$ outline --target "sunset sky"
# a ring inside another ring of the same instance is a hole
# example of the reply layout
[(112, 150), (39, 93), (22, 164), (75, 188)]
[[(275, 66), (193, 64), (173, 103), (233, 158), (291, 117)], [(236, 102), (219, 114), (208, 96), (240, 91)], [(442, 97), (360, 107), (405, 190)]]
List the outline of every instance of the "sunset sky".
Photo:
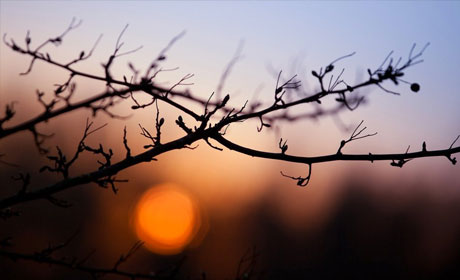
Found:
[[(240, 57), (226, 80), (223, 92), (231, 95), (230, 104), (238, 108), (247, 100), (258, 99), (269, 104), (272, 100), (278, 72), (282, 69), (284, 79), (297, 73), (305, 93), (313, 94), (319, 87), (310, 73), (344, 55), (356, 52), (353, 56), (337, 63), (335, 72), (345, 68), (344, 78), (350, 85), (367, 79), (367, 68), (376, 69), (391, 50), (395, 58), (406, 58), (414, 42), (417, 51), (430, 42), (423, 56), (424, 62), (408, 69), (403, 79), (420, 84), (421, 90), (414, 94), (406, 84), (388, 87), (402, 94), (397, 96), (386, 93), (376, 87), (362, 91), (368, 101), (354, 112), (342, 112), (338, 117), (323, 117), (319, 121), (281, 122), (276, 129), (262, 133), (256, 133), (257, 121), (234, 125), (229, 132), (229, 138), (240, 144), (268, 151), (278, 151), (279, 138), (288, 139), (288, 153), (309, 156), (334, 153), (342, 139), (348, 138), (352, 129), (363, 119), (369, 133), (378, 132), (376, 136), (352, 143), (345, 148), (348, 153), (403, 153), (410, 144), (412, 151), (420, 150), (423, 140), (429, 149), (445, 149), (460, 133), (460, 93), (458, 88), (460, 57), (460, 2), (422, 1), (358, 2), (332, 1), (316, 2), (170, 1), (2, 1), (0, 5), (0, 33), (22, 45), (26, 34), (30, 30), (33, 45), (61, 33), (73, 18), (82, 21), (82, 26), (68, 34), (61, 46), (46, 49), (57, 59), (67, 62), (78, 56), (81, 50), (89, 50), (101, 33), (103, 36), (92, 58), (75, 68), (103, 76), (102, 64), (113, 51), (118, 34), (129, 24), (123, 38), (125, 52), (143, 45), (139, 51), (119, 59), (114, 65), (113, 74), (119, 77), (130, 71), (126, 63), (131, 62), (137, 67), (144, 70), (173, 37), (185, 30), (185, 34), (168, 52), (164, 68), (179, 68), (160, 77), (159, 82), (169, 86), (188, 73), (194, 74), (190, 91), (206, 99), (217, 88), (223, 71), (241, 46)], [(230, 219), (228, 226), (238, 224), (237, 218), (252, 212), (257, 203), (270, 205), (270, 214), (288, 229), (297, 232), (322, 226), (333, 212), (347, 182), (357, 180), (369, 183), (369, 191), (409, 200), (416, 191), (440, 200), (460, 197), (460, 170), (444, 158), (414, 160), (402, 169), (391, 167), (389, 163), (326, 163), (315, 166), (311, 183), (307, 189), (297, 188), (295, 182), (278, 175), (281, 170), (295, 176), (306, 175), (306, 166), (253, 158), (227, 151), (219, 152), (200, 142), (197, 150), (175, 151), (159, 157), (159, 161), (134, 167), (122, 174), (136, 178), (129, 183), (120, 207), (114, 210), (123, 218), (105, 221), (112, 228), (121, 228), (134, 239), (133, 216), (142, 193), (154, 185), (171, 183), (184, 188), (203, 212), (202, 222), (212, 234), (214, 220)], [(51, 93), (55, 83), (65, 81), (66, 73), (39, 62), (28, 76), (18, 76), (27, 68), (29, 59), (13, 52), (2, 43), (0, 47), (0, 103), (2, 114), (4, 104), (17, 100), (18, 119), (27, 119), (40, 112), (34, 91), (38, 88)], [(144, 110), (123, 121), (115, 121), (98, 134), (94, 142), (104, 142), (122, 151), (122, 131), (126, 124), (134, 151), (141, 152), (145, 141), (139, 134), (138, 122), (153, 128), (154, 111)], [(50, 124), (49, 131), (63, 132), (70, 120), (76, 128), (68, 134), (58, 132), (53, 141), (62, 141), (70, 150), (91, 112), (82, 112)], [(166, 120), (164, 137), (171, 140), (184, 134), (173, 125), (178, 112), (161, 103), (160, 109)], [(78, 78), (78, 95), (81, 99), (104, 90), (104, 84)], [(245, 250), (249, 237), (229, 234), (236, 246), (223, 245), (235, 257)], [(119, 203), (106, 194), (97, 194), (101, 217)], [(0, 151), (15, 148), (15, 137), (0, 143)], [(120, 114), (129, 115), (131, 111), (128, 106), (117, 109)], [(204, 263), (206, 253), (198, 253), (197, 263)], [(12, 156), (9, 161), (23, 162), (24, 158)], [(310, 107), (299, 107), (296, 112), (308, 111)], [(126, 248), (122, 237), (115, 237)], [(101, 124), (108, 120), (103, 117), (98, 119)], [(107, 229), (97, 233), (104, 236)], [(210, 237), (220, 241), (217, 234)], [(33, 141), (26, 136), (23, 141)]]

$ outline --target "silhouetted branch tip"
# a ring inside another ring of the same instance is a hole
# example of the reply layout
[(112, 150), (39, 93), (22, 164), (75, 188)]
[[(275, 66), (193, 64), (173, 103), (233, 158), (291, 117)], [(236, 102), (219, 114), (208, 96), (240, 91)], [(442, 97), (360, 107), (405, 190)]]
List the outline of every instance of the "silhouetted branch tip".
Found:
[(284, 174), (281, 170), (280, 172), (283, 177), (286, 177), (297, 181), (297, 185), (303, 187), (307, 186), (310, 181), (312, 172), (312, 164), (308, 164), (308, 175), (305, 177), (300, 177), (302, 176), (295, 177)]
[(377, 132), (370, 134), (365, 135), (361, 135), (362, 132), (368, 128), (366, 127), (365, 127), (359, 130), (359, 129), (364, 121), (365, 120), (362, 120), (352, 133), (349, 139), (341, 141), (337, 154), (342, 154), (341, 149), (348, 143), (357, 140), (373, 136), (377, 135)]

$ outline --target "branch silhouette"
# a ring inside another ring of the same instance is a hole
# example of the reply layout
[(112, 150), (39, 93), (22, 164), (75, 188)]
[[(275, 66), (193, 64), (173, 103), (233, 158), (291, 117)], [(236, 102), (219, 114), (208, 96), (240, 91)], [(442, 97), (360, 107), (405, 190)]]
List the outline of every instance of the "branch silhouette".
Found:
[[(272, 103), (266, 107), (259, 101), (247, 102), (239, 108), (229, 106), (230, 95), (221, 96), (224, 81), (237, 58), (233, 59), (222, 76), (216, 95), (212, 94), (206, 99), (180, 88), (189, 84), (193, 74), (188, 74), (182, 77), (170, 87), (162, 87), (156, 83), (157, 75), (163, 71), (172, 71), (176, 69), (165, 69), (160, 66), (166, 59), (167, 52), (184, 34), (179, 34), (155, 57), (142, 76), (133, 64), (128, 64), (132, 74), (130, 78), (117, 79), (111, 72), (114, 61), (120, 57), (137, 51), (141, 47), (122, 52), (122, 38), (127, 26), (122, 31), (117, 39), (114, 50), (103, 65), (104, 75), (97, 75), (77, 70), (75, 66), (91, 57), (100, 40), (100, 35), (89, 52), (81, 51), (79, 56), (67, 62), (56, 61), (49, 53), (41, 51), (49, 44), (61, 45), (68, 34), (81, 24), (73, 19), (69, 26), (60, 35), (51, 38), (33, 48), (30, 33), (26, 34), (25, 45), (21, 45), (3, 35), (4, 43), (15, 53), (28, 56), (31, 60), (26, 70), (20, 75), (26, 75), (33, 71), (36, 62), (42, 62), (66, 71), (70, 75), (66, 81), (57, 85), (50, 102), (44, 102), (45, 93), (37, 90), (38, 104), (43, 107), (43, 112), (28, 120), (9, 126), (9, 122), (15, 117), (18, 107), (14, 102), (5, 105), (4, 116), (0, 118), (0, 140), (24, 131), (31, 131), (37, 150), (52, 163), (41, 168), (40, 172), (50, 172), (62, 175), (62, 179), (49, 185), (38, 185), (29, 174), (17, 178), (24, 184), (16, 194), (0, 198), (0, 212), (3, 219), (16, 217), (13, 207), (29, 201), (46, 200), (59, 207), (67, 207), (71, 204), (55, 197), (59, 193), (75, 187), (80, 187), (93, 183), (105, 188), (109, 187), (116, 193), (116, 184), (125, 181), (115, 178), (119, 172), (141, 163), (155, 161), (157, 156), (178, 149), (193, 149), (192, 145), (201, 140), (216, 150), (223, 150), (210, 142), (217, 143), (232, 151), (254, 157), (304, 164), (308, 166), (307, 177), (280, 174), (296, 181), (298, 186), (306, 186), (313, 176), (312, 166), (318, 163), (341, 161), (388, 161), (392, 166), (401, 167), (410, 160), (428, 157), (445, 157), (454, 165), (457, 161), (453, 155), (460, 152), (460, 146), (454, 146), (459, 137), (446, 149), (428, 150), (424, 142), (420, 151), (411, 152), (382, 154), (374, 151), (363, 154), (349, 154), (342, 151), (345, 146), (351, 142), (376, 135), (376, 133), (363, 135), (362, 120), (348, 139), (339, 142), (338, 150), (330, 154), (314, 156), (289, 155), (287, 141), (279, 140), (280, 152), (263, 151), (238, 144), (225, 135), (228, 127), (250, 120), (259, 121), (258, 132), (271, 127), (277, 121), (291, 122), (302, 119), (315, 119), (327, 115), (334, 115), (343, 110), (353, 110), (363, 103), (365, 97), (349, 95), (359, 89), (375, 86), (387, 93), (400, 95), (396, 92), (388, 89), (385, 84), (392, 83), (397, 86), (409, 83), (411, 91), (418, 92), (421, 85), (403, 80), (404, 73), (411, 67), (422, 62), (421, 58), (428, 44), (415, 53), (416, 45), (412, 46), (407, 58), (394, 61), (390, 52), (381, 65), (373, 71), (368, 69), (368, 78), (355, 84), (348, 83), (342, 79), (343, 69), (338, 74), (334, 72), (338, 62), (356, 54), (353, 53), (340, 57), (311, 74), (317, 81), (320, 90), (296, 99), (286, 97), (289, 92), (301, 90), (301, 83), (296, 75), (284, 80), (280, 70), (275, 85)], [(87, 120), (83, 135), (73, 155), (69, 157), (57, 146), (55, 156), (43, 145), (51, 136), (38, 131), (37, 125), (60, 117), (65, 114), (82, 109), (89, 110), (94, 118), (100, 112), (114, 119), (122, 117), (111, 112), (112, 107), (121, 102), (133, 102), (131, 108), (133, 112), (156, 105), (155, 133), (150, 132), (140, 123), (141, 134), (152, 143), (143, 147), (145, 151), (134, 155), (130, 147), (125, 126), (122, 142), (127, 154), (122, 159), (113, 163), (114, 152), (101, 144), (97, 147), (91, 147), (84, 142), (87, 138), (105, 126), (93, 128), (93, 122)], [(90, 267), (81, 263), (54, 258), (50, 255), (26, 254), (0, 250), (0, 255), (13, 259), (21, 259), (67, 267), (96, 275), (114, 274), (130, 278), (159, 278), (153, 276), (126, 272), (117, 269), (122, 260), (112, 268), (106, 269)], [(157, 105), (161, 102), (182, 112), (174, 122), (186, 135), (168, 142), (162, 142), (164, 120)], [(105, 91), (77, 102), (71, 101), (76, 92), (76, 85), (73, 79), (78, 76), (104, 83), (107, 87)], [(82, 153), (89, 153), (104, 158), (92, 172), (74, 175), (72, 171)], [(292, 114), (289, 109), (306, 105), (318, 106), (314, 113)], [(331, 109), (321, 107), (322, 101), (333, 96), (338, 105)], [(141, 105), (135, 96), (144, 94), (151, 98), (150, 102)], [(194, 121), (186, 124), (185, 116)], [(33, 190), (28, 187), (32, 182), (36, 185)], [(12, 164), (2, 159), (0, 164)], [(196, 104), (203, 112), (196, 112)]]
[(94, 280), (105, 276), (110, 275), (131, 279), (172, 279), (177, 272), (181, 264), (180, 261), (174, 269), (167, 271), (162, 271), (147, 273), (130, 272), (119, 268), (119, 266), (130, 259), (142, 245), (142, 242), (136, 242), (126, 254), (122, 254), (112, 267), (103, 268), (91, 266), (86, 264), (88, 260), (94, 252), (93, 251), (85, 257), (80, 259), (73, 257), (66, 257), (58, 258), (51, 255), (58, 250), (68, 245), (68, 242), (56, 246), (47, 248), (41, 251), (30, 254), (14, 252), (5, 250), (0, 250), (0, 256), (8, 258), (14, 261), (19, 260), (29, 261), (46, 264), (54, 266), (59, 266), (89, 274)]

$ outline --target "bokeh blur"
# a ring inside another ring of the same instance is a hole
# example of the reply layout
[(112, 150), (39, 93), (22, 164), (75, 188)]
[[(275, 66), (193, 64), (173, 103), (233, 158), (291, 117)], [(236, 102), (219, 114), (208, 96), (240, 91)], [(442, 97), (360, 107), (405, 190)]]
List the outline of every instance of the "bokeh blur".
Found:
[[(199, 141), (197, 148), (173, 151), (159, 156), (157, 161), (141, 164), (120, 172), (116, 177), (130, 182), (118, 184), (119, 193), (93, 185), (80, 186), (56, 195), (74, 205), (63, 210), (45, 201), (34, 201), (18, 206), (22, 216), (0, 221), (0, 239), (12, 236), (13, 250), (32, 253), (65, 240), (77, 231), (76, 239), (56, 255), (82, 258), (94, 251), (87, 264), (109, 267), (140, 238), (147, 242), (122, 268), (146, 273), (168, 269), (182, 263), (177, 278), (226, 279), (260, 277), (264, 279), (335, 279), (346, 275), (361, 279), (380, 278), (445, 278), (460, 274), (460, 171), (445, 158), (425, 158), (411, 161), (402, 168), (395, 168), (388, 162), (337, 162), (314, 165), (311, 183), (305, 188), (296, 187), (296, 182), (280, 175), (280, 171), (295, 176), (306, 176), (307, 168), (301, 165), (254, 158), (226, 150), (218, 151)], [(356, 52), (353, 56), (336, 64), (336, 72), (345, 67), (344, 78), (350, 84), (366, 79), (367, 68), (376, 69), (390, 51), (404, 59), (415, 42), (417, 50), (430, 41), (421, 63), (407, 70), (404, 80), (421, 84), (419, 93), (413, 93), (406, 84), (390, 88), (402, 93), (398, 97), (374, 88), (361, 90), (367, 101), (355, 111), (294, 122), (279, 122), (271, 129), (257, 133), (258, 121), (231, 125), (227, 137), (241, 145), (268, 151), (278, 151), (279, 138), (288, 139), (289, 154), (311, 156), (333, 153), (361, 120), (375, 136), (350, 143), (343, 152), (366, 153), (403, 153), (410, 144), (411, 151), (419, 150), (425, 140), (428, 149), (446, 149), (460, 132), (460, 97), (458, 89), (460, 2), (316, 2), (68, 1), (2, 1), (0, 5), (0, 34), (22, 43), (28, 30), (34, 45), (61, 33), (73, 17), (82, 20), (82, 25), (67, 36), (61, 46), (46, 49), (55, 59), (67, 62), (77, 57), (81, 51), (90, 49), (101, 33), (103, 37), (91, 58), (75, 66), (80, 70), (99, 75), (104, 74), (102, 65), (112, 53), (118, 36), (125, 25), (130, 24), (123, 37), (124, 50), (143, 48), (115, 61), (112, 74), (119, 78), (130, 72), (128, 62), (144, 70), (173, 37), (185, 30), (186, 34), (167, 52), (164, 68), (180, 68), (160, 74), (157, 82), (164, 86), (172, 85), (189, 72), (195, 75), (187, 89), (205, 99), (217, 89), (223, 72), (241, 45), (241, 55), (225, 82), (222, 93), (230, 94), (232, 107), (241, 107), (246, 100), (259, 100), (265, 104), (271, 103), (277, 75), (281, 69), (285, 80), (296, 73), (302, 82), (302, 92), (311, 93), (319, 88), (310, 73), (343, 55)], [(109, 124), (88, 139), (88, 144), (96, 146), (100, 143), (114, 150), (114, 161), (124, 158), (123, 127), (127, 128), (128, 142), (134, 154), (140, 153), (148, 142), (140, 133), (139, 124), (154, 132), (156, 111), (153, 106), (132, 112), (129, 101), (114, 107), (114, 112), (129, 118), (116, 120), (100, 113), (93, 120), (90, 110), (79, 110), (37, 126), (41, 132), (55, 135), (44, 143), (54, 154), (56, 144), (69, 156), (75, 151), (88, 117), (97, 125)], [(36, 63), (31, 74), (19, 76), (28, 67), (30, 59), (12, 51), (2, 43), (0, 47), (0, 109), (14, 100), (18, 115), (6, 125), (13, 125), (42, 113), (36, 95), (37, 88), (51, 97), (56, 84), (66, 81), (69, 73), (44, 63)], [(58, 176), (37, 171), (49, 161), (38, 153), (29, 132), (22, 132), (0, 140), (0, 194), (2, 198), (17, 192), (21, 185), (11, 178), (20, 172), (31, 172), (33, 189), (59, 181)], [(169, 220), (167, 213), (173, 213), (177, 222), (164, 230), (171, 240), (178, 237), (178, 245), (156, 246), (145, 231), (139, 235), (140, 203), (153, 191), (164, 190), (165, 186), (175, 186), (161, 211), (165, 216), (142, 218), (151, 221)], [(79, 279), (88, 276), (79, 272), (32, 262), (0, 258), (0, 279)], [(160, 115), (166, 119), (162, 131), (163, 142), (184, 135), (174, 122), (180, 112), (159, 102)], [(106, 84), (77, 77), (76, 101), (104, 91)], [(70, 174), (76, 175), (98, 168), (96, 156), (88, 155), (80, 158)], [(311, 112), (314, 108), (299, 107), (296, 112)], [(189, 105), (198, 112), (204, 108)]]

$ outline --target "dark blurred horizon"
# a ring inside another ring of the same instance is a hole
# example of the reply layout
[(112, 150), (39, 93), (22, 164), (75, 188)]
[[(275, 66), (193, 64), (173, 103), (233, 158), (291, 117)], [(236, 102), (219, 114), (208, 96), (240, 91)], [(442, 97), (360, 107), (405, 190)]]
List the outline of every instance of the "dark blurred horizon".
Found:
[[(176, 278), (201, 279), (201, 274), (206, 273), (206, 279), (231, 279), (236, 276), (239, 263), (244, 256), (241, 272), (252, 271), (251, 277), (265, 279), (335, 279), (339, 277), (352, 277), (358, 279), (385, 279), (390, 278), (419, 279), (453, 279), (460, 274), (460, 219), (457, 214), (460, 210), (460, 198), (456, 197), (442, 202), (428, 195), (418, 194), (398, 202), (399, 196), (372, 193), (361, 179), (353, 179), (341, 185), (342, 193), (336, 200), (334, 208), (326, 219), (316, 227), (295, 231), (289, 230), (279, 216), (269, 199), (255, 202), (243, 213), (223, 218), (208, 212), (210, 228), (199, 247), (189, 249), (176, 256), (157, 256), (143, 249), (122, 267), (127, 270), (146, 272), (172, 267), (184, 256), (185, 260)], [(97, 248), (88, 264), (109, 266), (137, 239), (125, 228), (120, 227), (114, 219), (121, 219), (126, 221), (127, 217), (112, 209), (114, 217), (107, 216), (102, 220), (95, 212), (101, 211), (100, 205), (89, 200), (95, 193), (88, 188), (62, 198), (72, 197), (76, 205), (68, 210), (57, 209), (42, 202), (36, 202), (22, 207), (24, 214), (19, 225), (15, 220), (1, 222), (13, 233), (17, 230), (13, 242), (17, 251), (34, 252), (47, 247), (46, 238), (54, 243), (63, 241), (77, 229), (79, 233), (74, 241), (55, 256), (84, 256), (91, 250)], [(0, 270), (7, 279), (77, 279), (87, 276), (80, 272), (20, 260), (13, 262), (7, 258), (0, 261)], [(127, 202), (121, 202), (113, 196), (112, 201), (124, 209)], [(299, 224), (307, 222), (300, 219)]]

